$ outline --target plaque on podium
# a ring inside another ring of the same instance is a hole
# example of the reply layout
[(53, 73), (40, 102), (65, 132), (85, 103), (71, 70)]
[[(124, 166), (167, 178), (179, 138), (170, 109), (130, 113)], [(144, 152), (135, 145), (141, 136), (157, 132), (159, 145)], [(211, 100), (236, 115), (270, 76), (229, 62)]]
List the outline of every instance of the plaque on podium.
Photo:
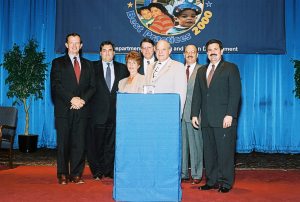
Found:
[(181, 201), (181, 187), (180, 183), (181, 173), (181, 133), (180, 110), (180, 100), (178, 94), (117, 94), (117, 110), (115, 162), (113, 196), (116, 201)]

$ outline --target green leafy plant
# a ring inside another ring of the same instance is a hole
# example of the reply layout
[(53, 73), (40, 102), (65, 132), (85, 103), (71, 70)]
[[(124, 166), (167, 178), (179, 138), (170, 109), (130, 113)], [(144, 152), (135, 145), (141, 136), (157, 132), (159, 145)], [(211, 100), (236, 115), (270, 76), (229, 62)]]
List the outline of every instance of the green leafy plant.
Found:
[(4, 55), (4, 61), (2, 65), (4, 69), (8, 71), (8, 76), (5, 81), (5, 82), (9, 87), (7, 94), (8, 98), (16, 98), (13, 104), (18, 104), (22, 103), (24, 107), (25, 115), (25, 135), (29, 135), (29, 111), (33, 97), (35, 100), (39, 99), (43, 99), (43, 92), (45, 88), (45, 81), (48, 63), (44, 63), (45, 57), (45, 51), (40, 52), (37, 50), (38, 46), (37, 42), (33, 39), (30, 39), (22, 51), (19, 45), (15, 44), (11, 50), (7, 51)]
[(299, 98), (300, 100), (300, 60), (293, 60), (295, 71), (294, 77), (295, 83), (295, 88), (296, 86), (295, 90), (292, 91), (295, 92), (295, 97)]

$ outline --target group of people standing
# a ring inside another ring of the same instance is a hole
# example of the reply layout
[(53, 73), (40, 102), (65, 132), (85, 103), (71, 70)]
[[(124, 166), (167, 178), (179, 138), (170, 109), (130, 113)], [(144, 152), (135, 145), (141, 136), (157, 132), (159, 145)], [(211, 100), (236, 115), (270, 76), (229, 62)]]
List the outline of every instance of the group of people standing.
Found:
[[(223, 46), (221, 41), (214, 39), (208, 41), (206, 47), (209, 64), (201, 66), (197, 63), (198, 53), (196, 45), (187, 45), (184, 51), (185, 65), (170, 58), (172, 47), (168, 41), (160, 40), (155, 44), (151, 39), (145, 38), (140, 43), (141, 53), (131, 51), (126, 56), (126, 65), (114, 61), (114, 44), (109, 41), (105, 41), (100, 44), (100, 61), (91, 62), (83, 58), (80, 53), (83, 45), (79, 33), (67, 34), (65, 45), (68, 51), (66, 55), (53, 60), (51, 72), (51, 88), (55, 114), (55, 122), (57, 133), (57, 175), (59, 184), (67, 184), (71, 182), (78, 184), (84, 183), (82, 177), (86, 155), (94, 180), (113, 179), (116, 129), (116, 91), (130, 93), (142, 93), (145, 86), (152, 85), (155, 93), (176, 93), (180, 95), (182, 126), (182, 181), (188, 181), (194, 184), (199, 184), (202, 178), (203, 162), (203, 155), (205, 164), (206, 184), (198, 188), (202, 190), (216, 189), (220, 192), (225, 193), (231, 189), (234, 181), (234, 159), (238, 109), (241, 91), (241, 83), (238, 69), (235, 64), (227, 62), (222, 58), (223, 52)], [(191, 175), (189, 171), (189, 164), (191, 168)]]

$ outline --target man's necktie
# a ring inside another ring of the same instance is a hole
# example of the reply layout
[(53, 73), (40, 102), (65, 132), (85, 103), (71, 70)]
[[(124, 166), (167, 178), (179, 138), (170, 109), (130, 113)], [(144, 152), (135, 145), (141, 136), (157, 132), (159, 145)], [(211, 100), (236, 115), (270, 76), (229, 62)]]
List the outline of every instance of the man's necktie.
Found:
[(155, 79), (158, 75), (159, 71), (161, 67), (161, 63), (159, 63), (161, 62), (157, 63), (156, 67), (154, 68), (153, 75), (153, 79)]
[(212, 65), (212, 67), (209, 73), (207, 80), (207, 86), (209, 87), (211, 81), (215, 70), (215, 65)]
[(149, 59), (148, 61), (147, 59), (147, 65), (151, 64), (150, 63)]
[(78, 57), (74, 57), (74, 69), (77, 81), (79, 84), (80, 77), (80, 73), (81, 73), (79, 64), (77, 58)]
[(111, 74), (110, 63), (107, 63), (106, 76), (105, 77), (106, 83), (108, 87), (109, 91), (111, 88)]
[(190, 65), (188, 65), (186, 69), (186, 73), (187, 81), (189, 80), (189, 73), (190, 75), (189, 71)]

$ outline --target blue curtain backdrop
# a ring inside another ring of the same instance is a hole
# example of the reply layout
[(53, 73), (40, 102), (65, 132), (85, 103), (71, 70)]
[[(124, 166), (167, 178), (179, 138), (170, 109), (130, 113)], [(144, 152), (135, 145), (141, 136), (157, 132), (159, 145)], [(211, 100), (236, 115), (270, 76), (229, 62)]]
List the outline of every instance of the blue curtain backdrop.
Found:
[[(236, 63), (239, 67), (242, 80), (242, 103), (240, 113), (238, 132), (237, 151), (242, 153), (254, 151), (269, 152), (292, 153), (300, 153), (300, 100), (295, 98), (292, 91), (295, 87), (293, 78), (294, 76), (294, 70), (291, 59), (300, 59), (300, 12), (300, 1), (296, 0), (286, 0), (286, 38), (287, 53), (283, 55), (229, 54), (225, 55), (226, 60)], [(0, 63), (2, 63), (4, 52), (12, 48), (13, 43), (24, 44), (30, 38), (35, 38), (40, 44), (40, 50), (45, 50), (47, 55), (46, 62), (49, 62), (48, 75), (45, 82), (46, 86), (43, 100), (34, 101), (30, 111), (30, 133), (39, 135), (38, 147), (56, 148), (56, 132), (54, 126), (54, 119), (53, 106), (50, 94), (50, 83), (49, 74), (51, 66), (50, 63), (56, 57), (61, 56), (54, 52), (55, 32), (56, 0), (0, 0), (0, 19), (1, 23), (0, 34), (0, 44), (1, 52)], [(7, 88), (4, 81), (7, 76), (6, 71), (0, 68), (0, 106), (11, 106), (14, 100), (6, 98)], [(24, 111), (22, 106), (18, 106), (19, 113), (17, 134), (22, 134), (24, 131)], [(85, 54), (84, 56), (91, 60), (96, 60), (100, 57), (96, 54)], [(173, 59), (183, 62), (183, 56), (180, 54), (172, 55)], [(125, 63), (125, 55), (117, 55), (115, 60)], [(206, 61), (206, 55), (199, 55), (199, 63), (204, 64)], [(98, 45), (101, 42), (95, 41)]]

